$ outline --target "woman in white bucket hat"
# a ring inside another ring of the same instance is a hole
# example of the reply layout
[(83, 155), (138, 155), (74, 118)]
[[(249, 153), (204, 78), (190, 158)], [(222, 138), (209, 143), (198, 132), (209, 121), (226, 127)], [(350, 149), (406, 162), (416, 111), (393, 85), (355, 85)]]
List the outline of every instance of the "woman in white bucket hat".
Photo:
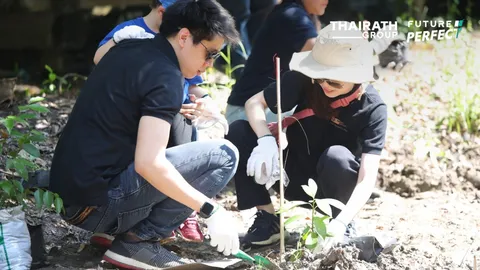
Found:
[[(320, 31), (312, 51), (295, 53), (290, 61), (290, 69), (281, 77), (281, 110), (287, 111), (297, 106), (294, 115), (283, 120), (283, 127), (288, 126), (285, 133), (289, 144), (283, 151), (285, 170), (290, 182), (285, 190), (285, 199), (308, 201), (309, 197), (302, 188), (312, 178), (318, 186), (316, 198), (330, 198), (338, 200), (345, 204), (344, 210), (332, 207), (332, 218), (327, 228), (334, 237), (328, 239), (323, 247), (328, 248), (334, 244), (342, 241), (353, 218), (368, 200), (375, 185), (381, 152), (384, 146), (387, 123), (387, 107), (377, 92), (369, 82), (373, 80), (373, 61), (369, 42), (363, 38), (360, 30), (337, 31), (332, 24)], [(238, 168), (234, 178), (236, 187), (239, 211), (255, 207), (258, 209), (255, 221), (242, 241), (244, 250), (274, 243), (280, 239), (279, 219), (271, 202), (267, 188), (273, 184), (274, 189), (278, 191), (278, 161), (279, 155), (275, 128), (267, 124), (265, 116), (265, 108), (270, 108), (272, 112), (277, 112), (276, 83), (272, 83), (263, 91), (250, 98), (246, 104), (248, 121), (240, 120), (232, 123), (227, 138), (239, 148), (240, 158)]]

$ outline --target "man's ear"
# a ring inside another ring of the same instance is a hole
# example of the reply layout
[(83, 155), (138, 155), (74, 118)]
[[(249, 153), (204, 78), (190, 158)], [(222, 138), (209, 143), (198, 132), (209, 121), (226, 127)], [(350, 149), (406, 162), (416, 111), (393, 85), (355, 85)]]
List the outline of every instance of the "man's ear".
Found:
[(160, 5), (160, 6), (157, 7), (157, 11), (158, 15), (162, 16), (163, 18), (163, 15), (166, 9), (164, 8), (166, 7), (164, 7)]
[(183, 28), (177, 33), (177, 37), (179, 44), (180, 48), (184, 48), (186, 46), (188, 39), (190, 36), (190, 32), (187, 28)]

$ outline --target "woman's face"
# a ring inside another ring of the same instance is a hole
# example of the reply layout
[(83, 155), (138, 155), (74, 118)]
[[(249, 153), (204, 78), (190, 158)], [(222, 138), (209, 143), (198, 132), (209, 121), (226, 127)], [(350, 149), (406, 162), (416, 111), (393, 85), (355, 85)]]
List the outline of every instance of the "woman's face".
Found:
[(316, 83), (320, 85), (326, 96), (330, 98), (334, 98), (338, 96), (346, 94), (352, 90), (354, 86), (354, 83), (344, 82), (334, 80), (322, 79), (315, 79)]
[(309, 14), (321, 16), (319, 15), (323, 15), (328, 4), (328, 0), (303, 0), (304, 6), (306, 10)]

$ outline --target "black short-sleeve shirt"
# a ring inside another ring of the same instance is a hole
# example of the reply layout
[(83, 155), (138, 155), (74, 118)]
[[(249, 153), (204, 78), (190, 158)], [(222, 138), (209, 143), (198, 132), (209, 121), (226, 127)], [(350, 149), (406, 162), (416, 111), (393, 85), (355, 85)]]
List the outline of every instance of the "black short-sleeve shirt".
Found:
[(317, 36), (317, 31), (315, 26), (309, 15), (301, 5), (295, 1), (289, 0), (284, 1), (273, 9), (256, 35), (256, 41), (248, 58), (241, 76), (233, 87), (231, 94), (227, 102), (232, 105), (243, 106), (248, 99), (262, 90), (275, 80), (275, 56), (280, 57), (280, 69), (282, 74), (289, 69), (289, 63), (294, 52), (300, 52), (306, 41)]
[(60, 194), (67, 205), (101, 205), (107, 203), (107, 192), (111, 179), (127, 168), (134, 160), (139, 121), (142, 116), (154, 116), (170, 123), (179, 111), (182, 105), (184, 80), (173, 48), (166, 38), (159, 34), (154, 39), (130, 40), (122, 41), (111, 49), (102, 59), (92, 72), (81, 91), (56, 147), (52, 163), (50, 178), (50, 189)]
[[(369, 85), (360, 99), (352, 101), (347, 107), (338, 108), (338, 116), (328, 120), (315, 116), (304, 118), (288, 127), (286, 132), (288, 143), (289, 154), (287, 162), (294, 162), (300, 171), (307, 172), (311, 178), (315, 172), (316, 164), (322, 153), (330, 146), (339, 145), (345, 146), (359, 159), (362, 153), (380, 155), (385, 143), (385, 138), (387, 123), (387, 107), (373, 86)], [(317, 83), (313, 84), (310, 78), (296, 71), (287, 71), (281, 79), (281, 111), (288, 111), (298, 105), (295, 112), (308, 108), (305, 89), (312, 88), (316, 91), (323, 91)], [(273, 82), (264, 91), (264, 97), (269, 108), (275, 113), (277, 112), (276, 82)]]

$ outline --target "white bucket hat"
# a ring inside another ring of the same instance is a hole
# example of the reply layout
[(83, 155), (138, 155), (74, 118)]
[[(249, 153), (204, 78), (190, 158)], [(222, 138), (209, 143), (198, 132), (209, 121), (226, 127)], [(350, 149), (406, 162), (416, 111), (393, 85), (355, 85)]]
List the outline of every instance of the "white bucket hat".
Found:
[[(311, 78), (318, 79), (328, 79), (346, 82), (357, 83), (364, 83), (374, 81), (373, 74), (373, 48), (367, 39), (363, 37), (362, 32), (358, 29), (349, 30), (347, 29), (334, 29), (339, 28), (339, 24), (331, 24), (321, 30), (311, 51), (294, 53), (289, 65), (291, 70), (297, 71)], [(351, 24), (349, 22), (345, 22), (346, 28)]]

